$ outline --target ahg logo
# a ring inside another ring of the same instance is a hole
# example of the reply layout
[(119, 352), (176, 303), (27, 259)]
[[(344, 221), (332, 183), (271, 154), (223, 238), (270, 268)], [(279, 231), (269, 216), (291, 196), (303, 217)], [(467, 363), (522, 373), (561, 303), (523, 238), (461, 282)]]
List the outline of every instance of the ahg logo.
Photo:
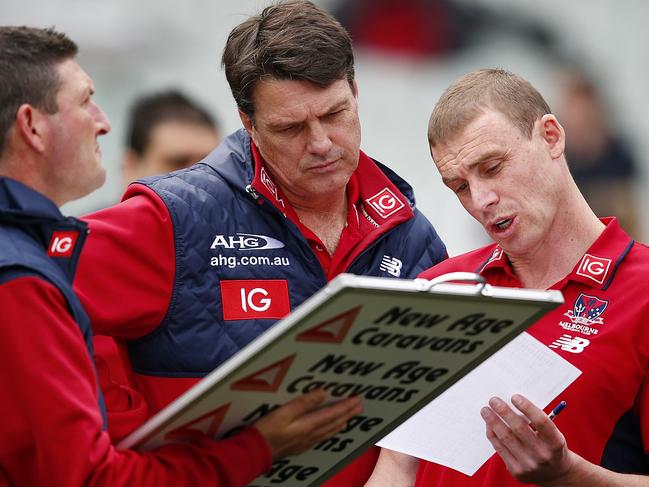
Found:
[(286, 280), (222, 280), (220, 284), (223, 317), (225, 321), (236, 320), (271, 318), (282, 318), (290, 312), (290, 302), (288, 290), (288, 284)]
[(284, 243), (274, 238), (262, 235), (238, 233), (235, 236), (216, 235), (210, 249), (216, 249), (217, 247), (221, 247), (229, 249), (246, 250), (260, 250), (277, 249), (285, 247)]
[(610, 259), (597, 257), (589, 254), (585, 254), (581, 262), (577, 271), (577, 274), (588, 278), (602, 285), (607, 274), (612, 261)]
[(53, 233), (51, 240), (48, 246), (47, 255), (51, 257), (69, 257), (72, 253), (79, 233), (75, 231), (59, 231)]
[(384, 220), (404, 207), (404, 203), (387, 187), (367, 200), (367, 203), (371, 205)]

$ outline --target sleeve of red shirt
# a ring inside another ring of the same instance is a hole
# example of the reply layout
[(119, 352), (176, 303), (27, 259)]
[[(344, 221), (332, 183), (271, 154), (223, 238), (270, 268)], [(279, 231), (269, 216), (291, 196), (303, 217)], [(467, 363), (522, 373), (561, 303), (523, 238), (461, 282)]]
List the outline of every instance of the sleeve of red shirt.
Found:
[(119, 450), (111, 445), (108, 434), (102, 428), (102, 420), (97, 403), (97, 387), (94, 369), (79, 328), (70, 315), (64, 298), (53, 285), (37, 277), (28, 276), (18, 278), (0, 285), (1, 330), (0, 355), (5, 364), (0, 367), (0, 418), (0, 469), (11, 483), (18, 485), (77, 486), (166, 485), (203, 485), (244, 486), (271, 466), (271, 455), (268, 446), (256, 429), (250, 428), (226, 440), (215, 442), (203, 436), (191, 443), (169, 445), (154, 451), (142, 453), (128, 450)]
[(170, 302), (174, 284), (175, 268), (173, 226), (166, 206), (154, 192), (144, 186), (136, 184), (130, 186), (122, 203), (99, 211), (84, 218), (89, 224), (90, 232), (81, 254), (74, 283), (75, 290), (89, 316), (95, 333), (128, 339), (139, 338), (153, 331), (163, 320)]

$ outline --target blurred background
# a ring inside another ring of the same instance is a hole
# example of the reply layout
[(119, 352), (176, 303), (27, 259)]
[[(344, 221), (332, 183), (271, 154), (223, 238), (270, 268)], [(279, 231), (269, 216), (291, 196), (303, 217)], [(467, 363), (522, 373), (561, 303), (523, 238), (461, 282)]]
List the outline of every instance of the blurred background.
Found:
[[(568, 159), (575, 178), (599, 216), (618, 215), (623, 225), (637, 240), (648, 241), (649, 214), (640, 210), (648, 206), (647, 176), (649, 165), (649, 55), (647, 51), (649, 4), (646, 0), (426, 0), (321, 0), (315, 2), (334, 13), (352, 33), (356, 49), (356, 65), (364, 152), (392, 167), (414, 186), (420, 209), (430, 218), (453, 255), (486, 243), (486, 236), (459, 205), (454, 195), (442, 185), (433, 167), (426, 141), (426, 125), (433, 106), (446, 85), (465, 72), (482, 67), (503, 67), (528, 78), (543, 93), (567, 131)], [(1, 0), (0, 23), (6, 25), (52, 26), (66, 33), (81, 46), (80, 62), (96, 83), (96, 100), (111, 120), (112, 132), (100, 140), (108, 176), (105, 186), (84, 199), (68, 204), (63, 211), (76, 216), (117, 201), (123, 190), (121, 170), (130, 107), (136, 97), (171, 88), (179, 89), (207, 108), (217, 120), (223, 136), (240, 127), (235, 105), (220, 66), (220, 56), (229, 31), (246, 17), (261, 10), (269, 2), (258, 0), (186, 0), (182, 2), (155, 0)]]

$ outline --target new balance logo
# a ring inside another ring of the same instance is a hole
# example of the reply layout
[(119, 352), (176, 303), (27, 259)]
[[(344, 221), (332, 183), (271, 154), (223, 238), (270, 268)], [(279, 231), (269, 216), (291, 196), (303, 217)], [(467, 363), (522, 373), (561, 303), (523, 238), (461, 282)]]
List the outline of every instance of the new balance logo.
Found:
[(401, 270), (402, 266), (402, 261), (396, 258), (384, 255), (380, 265), (380, 270), (384, 271), (395, 277), (400, 277)]
[(559, 348), (563, 351), (574, 353), (579, 353), (583, 352), (586, 347), (590, 344), (590, 341), (587, 339), (579, 337), (573, 337), (568, 334), (564, 334), (559, 338), (552, 343), (549, 347), (552, 348)]

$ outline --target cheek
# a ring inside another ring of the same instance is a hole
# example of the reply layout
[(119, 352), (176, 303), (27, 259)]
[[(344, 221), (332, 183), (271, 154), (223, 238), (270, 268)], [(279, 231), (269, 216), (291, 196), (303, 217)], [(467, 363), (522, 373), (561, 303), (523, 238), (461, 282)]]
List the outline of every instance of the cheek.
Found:
[(472, 201), (470, 196), (463, 196), (457, 195), (459, 201), (462, 206), (472, 217), (478, 221), (480, 221), (478, 211), (477, 213), (473, 207), (472, 202)]

